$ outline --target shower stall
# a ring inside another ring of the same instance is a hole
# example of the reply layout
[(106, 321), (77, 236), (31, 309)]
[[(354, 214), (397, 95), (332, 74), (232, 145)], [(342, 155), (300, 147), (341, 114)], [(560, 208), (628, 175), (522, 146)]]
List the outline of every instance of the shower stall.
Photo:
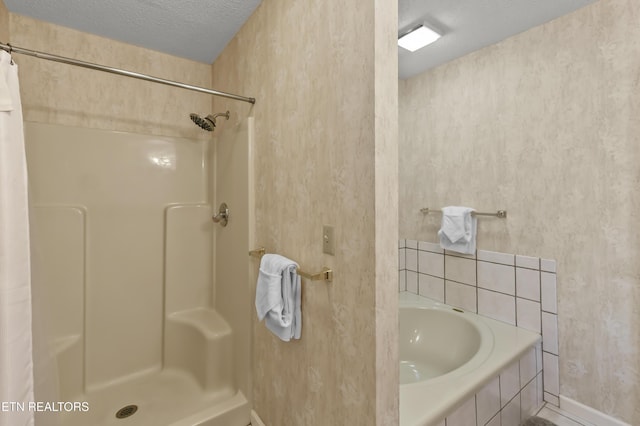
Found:
[[(101, 425), (244, 426), (250, 424), (250, 322), (251, 314), (250, 279), (253, 274), (247, 261), (253, 220), (250, 216), (250, 154), (253, 122), (251, 118), (220, 123), (212, 139), (173, 138), (39, 123), (24, 123), (32, 209), (32, 240), (36, 283), (43, 290), (46, 302), (42, 308), (57, 368), (59, 401), (88, 402), (88, 411), (59, 413), (61, 426)], [(212, 215), (222, 201), (229, 205), (229, 219), (226, 228), (212, 222)]]

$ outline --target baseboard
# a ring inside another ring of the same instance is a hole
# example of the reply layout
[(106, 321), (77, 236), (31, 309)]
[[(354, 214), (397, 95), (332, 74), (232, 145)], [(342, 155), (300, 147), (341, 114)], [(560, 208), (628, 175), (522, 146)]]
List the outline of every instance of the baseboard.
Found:
[(598, 426), (631, 426), (631, 425), (620, 420), (614, 418), (593, 408), (580, 403), (567, 397), (561, 395), (559, 396), (560, 404), (560, 409), (578, 417), (588, 422)]
[(265, 424), (254, 410), (251, 410), (251, 426), (266, 426)]

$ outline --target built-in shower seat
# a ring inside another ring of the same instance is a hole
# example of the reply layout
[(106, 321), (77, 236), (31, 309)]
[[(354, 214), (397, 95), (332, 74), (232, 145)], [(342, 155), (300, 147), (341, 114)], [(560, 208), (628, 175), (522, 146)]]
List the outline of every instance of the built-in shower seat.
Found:
[(235, 386), (233, 382), (233, 353), (232, 330), (228, 324), (215, 310), (208, 308), (195, 308), (176, 312), (167, 316), (165, 327), (164, 358), (164, 367), (177, 369), (190, 373), (206, 392), (224, 392), (235, 393)]

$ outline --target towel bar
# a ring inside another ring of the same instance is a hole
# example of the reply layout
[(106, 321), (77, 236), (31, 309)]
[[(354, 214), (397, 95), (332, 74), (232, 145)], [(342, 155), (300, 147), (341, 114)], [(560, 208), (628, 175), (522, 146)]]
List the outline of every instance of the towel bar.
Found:
[[(325, 266), (322, 271), (317, 273), (309, 273), (297, 268), (297, 274), (312, 281), (325, 281), (332, 282), (333, 278), (333, 271)], [(249, 251), (249, 255), (259, 259), (266, 254), (266, 250), (263, 246), (259, 248), (254, 250)]]
[[(472, 212), (472, 216), (492, 216), (500, 218), (506, 218), (507, 216), (507, 211), (505, 210), (499, 210), (495, 213), (479, 212)], [(423, 208), (419, 210), (424, 214), (429, 214), (431, 213), (440, 214), (443, 213), (439, 210), (433, 210), (429, 208)]]

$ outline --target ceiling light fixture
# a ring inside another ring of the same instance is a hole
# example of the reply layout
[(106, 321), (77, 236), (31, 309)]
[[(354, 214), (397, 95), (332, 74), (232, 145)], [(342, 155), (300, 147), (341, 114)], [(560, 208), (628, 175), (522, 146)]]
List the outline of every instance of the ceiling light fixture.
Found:
[(420, 25), (398, 39), (398, 45), (403, 48), (412, 52), (413, 52), (434, 42), (442, 36), (433, 30), (422, 25)]

